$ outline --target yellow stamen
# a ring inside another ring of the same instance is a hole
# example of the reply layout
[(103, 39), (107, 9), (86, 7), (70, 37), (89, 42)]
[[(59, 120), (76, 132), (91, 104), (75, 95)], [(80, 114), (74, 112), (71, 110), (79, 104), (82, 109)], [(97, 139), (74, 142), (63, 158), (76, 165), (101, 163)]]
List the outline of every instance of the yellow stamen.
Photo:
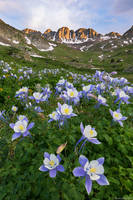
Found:
[(22, 132), (24, 130), (24, 126), (23, 125), (19, 125), (19, 128)]
[(55, 113), (53, 113), (52, 116), (55, 117)]
[(70, 92), (70, 96), (73, 97), (74, 96), (74, 92), (72, 92), (74, 91)]
[(64, 109), (65, 114), (69, 114), (69, 109), (67, 108)]
[(53, 167), (55, 163), (54, 162), (52, 159), (49, 163), (52, 167)]
[(118, 115), (120, 114), (116, 113), (113, 115), (117, 118), (120, 116)]
[(90, 171), (91, 173), (95, 173), (96, 172), (96, 168), (91, 168)]
[(93, 135), (93, 130), (90, 130), (90, 135)]

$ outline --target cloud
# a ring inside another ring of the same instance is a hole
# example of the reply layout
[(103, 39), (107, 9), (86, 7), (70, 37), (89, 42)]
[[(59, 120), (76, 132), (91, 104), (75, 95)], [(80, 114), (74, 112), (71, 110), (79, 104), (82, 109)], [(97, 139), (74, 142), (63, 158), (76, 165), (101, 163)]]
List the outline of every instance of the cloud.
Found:
[(56, 31), (59, 27), (66, 26), (75, 30), (81, 27), (89, 28), (90, 27), (96, 29), (97, 32), (105, 33), (106, 32), (113, 31), (113, 29), (119, 31), (119, 26), (121, 31), (123, 26), (124, 28), (130, 25), (132, 22), (133, 17), (132, 12), (133, 4), (133, 0), (94, 0), (96, 1), (90, 0), (0, 0), (0, 17), (8, 23), (13, 26), (20, 29), (28, 28), (32, 28), (38, 30), (42, 32), (49, 28)]
[[(50, 28), (54, 30), (56, 30), (60, 27), (64, 26), (68, 26), (70, 28), (76, 29), (80, 27), (88, 26), (88, 27), (93, 25), (93, 22), (97, 16), (97, 12), (92, 9), (92, 5), (89, 4), (87, 0), (55, 0), (30, 0), (26, 1), (22, 0), (16, 1), (18, 0), (0, 0), (0, 11), (2, 16), (4, 15), (14, 19), (18, 17), (19, 23), (25, 24), (25, 26), (43, 31), (48, 28)], [(8, 9), (10, 6), (10, 10)], [(88, 9), (89, 6), (89, 11)]]
[(121, 14), (126, 13), (132, 10), (133, 12), (133, 0), (117, 0), (114, 5), (114, 8), (115, 12)]
[(68, 26), (70, 28), (76, 29), (82, 26), (84, 26), (86, 21), (87, 21), (88, 25), (93, 23), (93, 20), (95, 16), (95, 13), (89, 12), (88, 11), (85, 7), (84, 4), (86, 1), (87, 0), (83, 0), (83, 1), (82, 5), (79, 0), (57, 0), (59, 1), (51, 0), (52, 1), (41, 0), (40, 2), (41, 4), (36, 5), (34, 4), (30, 10), (31, 15), (29, 17), (28, 21), (28, 25), (29, 25), (34, 28), (36, 27), (40, 30), (50, 28), (54, 30), (56, 30), (60, 27), (64, 26)]

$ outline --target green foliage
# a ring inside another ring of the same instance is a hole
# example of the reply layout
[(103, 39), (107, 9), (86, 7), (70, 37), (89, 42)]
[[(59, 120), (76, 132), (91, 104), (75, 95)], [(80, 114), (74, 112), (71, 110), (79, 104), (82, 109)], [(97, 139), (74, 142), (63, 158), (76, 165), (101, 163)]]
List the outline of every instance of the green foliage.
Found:
[[(133, 197), (132, 187), (133, 189), (133, 140), (132, 115), (133, 117), (132, 105), (122, 105), (122, 113), (129, 118), (124, 124), (124, 128), (122, 128), (116, 123), (111, 123), (112, 118), (107, 107), (102, 106), (98, 109), (94, 108), (95, 103), (94, 99), (88, 102), (81, 102), (78, 106), (74, 106), (74, 111), (78, 116), (68, 120), (67, 126), (59, 128), (55, 122), (48, 124), (48, 116), (52, 111), (56, 109), (58, 101), (62, 102), (53, 95), (55, 91), (54, 88), (61, 76), (65, 75), (61, 70), (60, 74), (54, 75), (50, 73), (42, 75), (42, 79), (39, 79), (37, 75), (37, 68), (30, 79), (24, 79), (20, 81), (11, 77), (7, 77), (6, 79), (0, 80), (0, 88), (4, 89), (0, 93), (0, 101), (1, 111), (6, 109), (6, 114), (12, 123), (16, 121), (16, 115), (20, 114), (26, 115), (30, 121), (34, 121), (36, 125), (32, 128), (31, 133), (32, 137), (19, 138), (11, 143), (11, 139), (13, 132), (9, 125), (1, 121), (0, 128), (0, 178), (1, 182), (0, 187), (0, 200), (87, 200), (88, 196), (84, 186), (85, 180), (81, 180), (73, 176), (72, 172), (75, 167), (79, 165), (78, 161), (79, 155), (78, 151), (81, 145), (78, 145), (75, 153), (74, 151), (75, 145), (81, 136), (80, 125), (81, 121), (85, 125), (91, 124), (95, 128), (98, 133), (98, 138), (101, 142), (101, 144), (97, 145), (87, 142), (83, 153), (90, 161), (101, 157), (105, 157), (104, 170), (110, 184), (109, 186), (100, 186), (95, 182), (93, 182), (93, 188), (90, 194), (90, 199), (97, 200), (110, 200), (119, 198), (128, 199)], [(14, 97), (17, 90), (19, 90), (22, 86), (26, 86), (35, 91), (38, 83), (43, 87), (47, 84), (49, 84), (53, 93), (48, 102), (41, 103), (41, 107), (44, 111), (44, 118), (42, 118), (37, 114), (31, 110), (24, 110), (24, 106)], [(55, 153), (58, 147), (66, 142), (67, 142), (67, 146), (61, 154), (62, 161), (61, 162), (65, 169), (65, 173), (58, 173), (55, 179), (50, 178), (47, 172), (44, 173), (39, 171), (39, 167), (42, 165), (44, 152)], [(17, 114), (13, 114), (11, 111), (12, 104), (18, 106), (18, 110)], [(14, 73), (18, 74), (17, 70), (20, 66), (14, 66)], [(80, 92), (81, 87), (81, 83), (77, 83), (76, 86)]]

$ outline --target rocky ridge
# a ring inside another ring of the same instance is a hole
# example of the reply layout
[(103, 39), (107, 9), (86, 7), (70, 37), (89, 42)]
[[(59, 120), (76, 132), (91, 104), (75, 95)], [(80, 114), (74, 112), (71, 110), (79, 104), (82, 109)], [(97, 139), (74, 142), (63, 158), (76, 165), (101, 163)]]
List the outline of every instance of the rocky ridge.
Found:
[(78, 43), (87, 41), (90, 38), (94, 38), (92, 39), (98, 38), (102, 35), (98, 33), (94, 30), (90, 28), (86, 29), (87, 28), (81, 28), (75, 31), (73, 30), (71, 30), (67, 27), (61, 27), (63, 28), (59, 28), (57, 32), (50, 30), (52, 29), (47, 29), (43, 34), (44, 38), (48, 40), (52, 40), (54, 41), (68, 43), (73, 42)]

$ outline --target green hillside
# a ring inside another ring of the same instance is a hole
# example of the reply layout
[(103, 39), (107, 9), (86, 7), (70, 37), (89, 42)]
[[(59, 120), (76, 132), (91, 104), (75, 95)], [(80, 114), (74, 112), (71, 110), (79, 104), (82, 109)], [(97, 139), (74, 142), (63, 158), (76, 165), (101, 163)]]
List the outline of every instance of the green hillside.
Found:
[[(98, 70), (106, 70), (107, 72), (116, 71), (117, 71), (120, 76), (124, 76), (123, 75), (131, 81), (133, 80), (133, 70), (129, 70), (127, 69), (132, 68), (133, 58), (133, 46), (131, 45), (127, 45), (127, 46), (115, 49), (111, 52), (103, 50), (99, 50), (99, 48), (95, 49), (96, 48), (90, 48), (90, 50), (83, 52), (80, 51), (80, 50), (68, 47), (66, 44), (57, 44), (57, 48), (55, 46), (53, 51), (43, 52), (34, 47), (31, 48), (33, 49), (13, 47), (8, 47), (0, 46), (0, 59), (4, 59), (6, 61), (14, 61), (19, 63), (23, 63), (27, 65), (34, 65), (38, 67), (42, 67), (42, 68), (47, 66), (47, 64), (54, 66), (64, 67), (77, 69), (83, 71), (88, 71), (93, 72), (97, 69)], [(28, 54), (34, 55), (35, 54), (42, 56), (42, 58), (40, 58), (30, 57)], [(102, 60), (98, 57), (102, 55), (104, 55), (103, 56)]]

